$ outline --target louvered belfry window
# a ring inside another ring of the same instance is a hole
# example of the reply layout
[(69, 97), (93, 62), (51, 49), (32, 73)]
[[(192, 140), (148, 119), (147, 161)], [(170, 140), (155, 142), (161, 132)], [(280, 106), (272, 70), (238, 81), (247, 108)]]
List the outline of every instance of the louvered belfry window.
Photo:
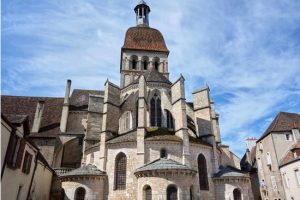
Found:
[(153, 98), (151, 99), (150, 104), (151, 108), (150, 113), (151, 117), (150, 115), (151, 126), (161, 127), (161, 117), (162, 113), (161, 108), (161, 101), (157, 94), (154, 94)]
[(120, 153), (116, 158), (115, 173), (115, 189), (118, 190), (122, 190), (126, 188), (126, 175), (127, 159), (125, 154), (124, 153)]
[(209, 190), (209, 188), (207, 172), (206, 160), (204, 156), (201, 153), (198, 157), (198, 166), (199, 180), (200, 190)]

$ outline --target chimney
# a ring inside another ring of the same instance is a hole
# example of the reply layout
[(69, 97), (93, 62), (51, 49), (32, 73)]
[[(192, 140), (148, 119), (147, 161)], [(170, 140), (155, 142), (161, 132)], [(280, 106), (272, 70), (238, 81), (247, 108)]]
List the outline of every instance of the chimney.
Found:
[(67, 82), (65, 94), (64, 103), (62, 111), (60, 126), (60, 129), (62, 133), (66, 132), (67, 123), (69, 111), (69, 100), (71, 85), (71, 80), (67, 80)]
[(31, 132), (35, 133), (39, 132), (40, 127), (42, 119), (43, 112), (44, 108), (44, 104), (45, 102), (41, 100), (39, 101), (38, 101), (35, 114), (32, 128)]

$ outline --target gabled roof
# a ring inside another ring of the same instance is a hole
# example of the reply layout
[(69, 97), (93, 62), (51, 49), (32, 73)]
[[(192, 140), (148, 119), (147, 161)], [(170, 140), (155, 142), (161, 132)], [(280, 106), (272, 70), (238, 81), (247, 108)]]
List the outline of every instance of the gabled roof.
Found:
[(146, 164), (143, 166), (137, 169), (136, 172), (146, 171), (155, 170), (170, 170), (174, 169), (179, 170), (192, 170), (191, 168), (178, 162), (171, 159), (164, 158), (160, 158), (158, 159)]
[(300, 115), (296, 113), (280, 112), (275, 118), (264, 133), (261, 137), (261, 138), (256, 141), (258, 142), (268, 135), (272, 132), (278, 132), (289, 131), (293, 128), (297, 128), (300, 129)]
[(60, 132), (59, 127), (61, 114), (63, 103), (63, 98), (45, 97), (40, 97), (18, 96), (10, 96), (3, 95), (1, 98), (1, 108), (2, 112), (6, 115), (16, 115), (14, 116), (23, 115), (28, 115), (29, 119), (30, 131), (32, 126), (36, 109), (37, 103), (40, 101), (44, 101), (45, 105), (43, 114), (43, 118), (41, 124), (40, 132), (37, 134), (40, 136), (46, 136), (44, 137), (54, 136)]

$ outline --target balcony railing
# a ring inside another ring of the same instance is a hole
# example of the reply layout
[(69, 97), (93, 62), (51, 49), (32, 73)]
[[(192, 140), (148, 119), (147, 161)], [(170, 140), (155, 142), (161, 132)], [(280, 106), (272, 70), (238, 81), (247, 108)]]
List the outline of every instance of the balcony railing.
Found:
[(69, 168), (64, 167), (60, 168), (54, 168), (54, 170), (58, 176), (60, 176), (69, 172), (75, 169), (73, 168)]

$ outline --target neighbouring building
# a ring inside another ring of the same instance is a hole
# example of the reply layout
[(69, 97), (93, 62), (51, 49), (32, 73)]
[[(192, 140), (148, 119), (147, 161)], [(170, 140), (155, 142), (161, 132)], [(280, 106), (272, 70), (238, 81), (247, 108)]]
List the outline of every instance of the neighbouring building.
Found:
[(53, 170), (45, 160), (39, 151), (37, 146), (25, 138), (29, 133), (29, 123), (27, 115), (6, 115), (8, 116), (1, 115), (1, 182), (1, 199), (5, 200), (16, 199), (31, 199), (35, 200), (42, 199), (50, 199), (50, 191), (52, 183)]
[[(187, 102), (185, 96), (185, 79), (181, 75), (174, 83), (169, 80), (169, 70), (168, 59), (169, 51), (160, 31), (149, 26), (149, 19), (150, 7), (142, 0), (134, 9), (136, 16), (136, 26), (129, 28), (126, 33), (124, 43), (121, 49), (120, 68), (120, 86), (107, 80), (104, 85), (104, 90), (90, 90), (74, 89), (71, 94), (71, 80), (68, 79), (64, 98), (2, 96), (2, 111), (6, 114), (28, 115), (30, 131), (28, 139), (36, 145), (49, 164), (60, 177), (54, 179), (51, 191), (62, 199), (107, 199), (111, 200), (134, 199), (173, 200), (200, 199), (253, 200), (249, 173), (240, 170), (240, 159), (230, 151), (228, 146), (221, 143), (221, 137), (219, 127), (219, 116), (216, 112), (214, 103), (210, 96), (210, 90), (208, 86), (196, 90), (192, 93), (193, 101)], [(39, 180), (34, 179), (31, 191), (43, 190), (42, 186), (34, 182)], [(48, 179), (48, 175), (44, 174), (42, 179)], [(43, 175), (42, 169), (36, 169)]]
[(264, 133), (256, 142), (256, 146), (247, 151), (241, 162), (242, 169), (250, 173), (252, 182), (257, 182), (257, 176), (259, 179), (259, 184), (251, 184), (257, 188), (252, 191), (260, 190), (260, 198), (264, 200), (296, 200), (300, 199), (300, 176), (299, 172), (300, 166), (300, 135), (299, 131), (300, 125), (300, 114), (294, 113), (280, 112), (272, 122)]

